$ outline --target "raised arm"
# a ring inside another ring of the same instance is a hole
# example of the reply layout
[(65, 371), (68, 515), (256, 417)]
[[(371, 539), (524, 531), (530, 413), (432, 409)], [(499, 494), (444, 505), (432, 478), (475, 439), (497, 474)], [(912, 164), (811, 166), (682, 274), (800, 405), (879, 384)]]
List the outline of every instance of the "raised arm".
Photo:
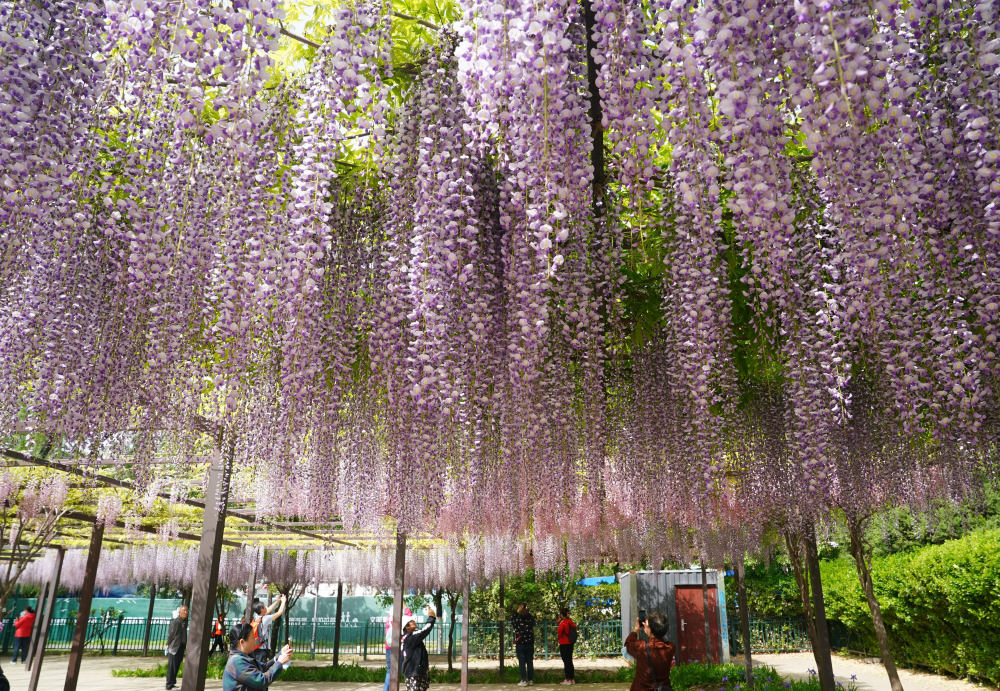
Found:
[(278, 608), (276, 612), (273, 616), (276, 618), (280, 618), (285, 611), (286, 603), (286, 596), (282, 594), (279, 599), (278, 604)]

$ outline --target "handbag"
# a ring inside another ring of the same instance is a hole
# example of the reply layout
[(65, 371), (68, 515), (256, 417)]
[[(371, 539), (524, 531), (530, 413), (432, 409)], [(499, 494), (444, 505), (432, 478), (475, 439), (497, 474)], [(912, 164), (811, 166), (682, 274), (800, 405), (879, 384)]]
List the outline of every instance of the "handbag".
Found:
[(653, 691), (672, 691), (672, 688), (669, 677), (669, 670), (668, 672), (668, 676), (665, 682), (661, 684), (659, 680), (657, 679), (655, 667), (652, 660), (649, 649), (649, 643), (647, 640), (646, 645), (646, 650), (647, 658), (651, 675), (653, 678)]

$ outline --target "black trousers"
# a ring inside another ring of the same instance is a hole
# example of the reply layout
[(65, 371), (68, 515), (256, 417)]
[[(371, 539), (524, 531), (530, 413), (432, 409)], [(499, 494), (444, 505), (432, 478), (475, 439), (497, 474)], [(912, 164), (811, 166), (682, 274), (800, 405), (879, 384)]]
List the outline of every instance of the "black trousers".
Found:
[(574, 680), (574, 676), (575, 672), (573, 662), (573, 644), (560, 644), (560, 655), (564, 664), (565, 676), (566, 680)]
[(223, 635), (219, 634), (212, 637), (212, 646), (210, 650), (209, 655), (213, 655), (216, 649), (225, 654), (227, 651)]
[(185, 651), (185, 645), (181, 645), (176, 654), (168, 654), (166, 681), (166, 688), (170, 689), (176, 686), (177, 679), (177, 675), (180, 665), (183, 660)]
[(526, 645), (516, 644), (515, 648), (519, 666), (520, 677), (522, 681), (533, 681), (533, 645)]

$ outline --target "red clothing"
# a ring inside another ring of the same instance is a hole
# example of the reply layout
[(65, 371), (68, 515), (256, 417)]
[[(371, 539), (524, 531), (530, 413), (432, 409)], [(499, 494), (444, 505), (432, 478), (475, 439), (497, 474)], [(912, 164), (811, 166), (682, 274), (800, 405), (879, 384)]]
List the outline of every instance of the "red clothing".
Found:
[(569, 636), (571, 627), (576, 629), (576, 624), (568, 617), (559, 622), (557, 631), (558, 641), (559, 645), (570, 645), (571, 643)]
[(215, 622), (215, 624), (213, 632), (213, 636), (221, 636), (223, 633), (223, 628), (222, 623), (218, 618)]
[(33, 625), (36, 615), (29, 612), (24, 614), (14, 622), (15, 632), (15, 637), (30, 637)]
[(649, 647), (649, 653), (647, 657), (647, 641), (639, 639), (638, 634), (632, 631), (625, 641), (625, 647), (627, 651), (634, 659), (636, 663), (636, 669), (634, 678), (629, 691), (651, 691), (654, 687), (654, 679), (649, 667), (650, 659), (655, 667), (656, 679), (662, 686), (669, 682), (671, 665), (675, 649), (674, 644), (654, 638), (648, 641)]

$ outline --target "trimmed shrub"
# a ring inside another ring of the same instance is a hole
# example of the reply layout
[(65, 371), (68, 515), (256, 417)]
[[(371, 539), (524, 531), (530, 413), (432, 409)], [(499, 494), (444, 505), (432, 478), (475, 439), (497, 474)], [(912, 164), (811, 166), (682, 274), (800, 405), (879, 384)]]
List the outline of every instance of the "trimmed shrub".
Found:
[[(876, 559), (873, 564), (873, 580), (890, 638), (890, 645), (899, 665), (929, 668), (958, 676), (972, 676), (1000, 685), (1000, 529), (971, 534), (961, 539)], [(828, 617), (841, 622), (856, 635), (867, 653), (878, 654), (869, 611), (851, 559), (841, 559), (822, 563), (822, 576)]]

